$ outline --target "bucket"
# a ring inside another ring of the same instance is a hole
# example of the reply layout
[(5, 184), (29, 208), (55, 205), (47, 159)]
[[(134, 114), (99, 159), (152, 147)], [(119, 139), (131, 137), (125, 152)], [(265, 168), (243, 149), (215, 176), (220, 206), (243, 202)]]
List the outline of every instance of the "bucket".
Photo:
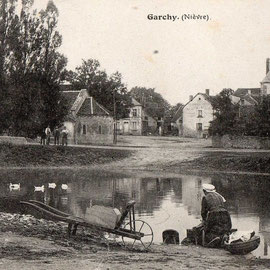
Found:
[(163, 239), (163, 243), (168, 244), (179, 244), (179, 233), (175, 230), (170, 230), (172, 229), (163, 231), (162, 235)]

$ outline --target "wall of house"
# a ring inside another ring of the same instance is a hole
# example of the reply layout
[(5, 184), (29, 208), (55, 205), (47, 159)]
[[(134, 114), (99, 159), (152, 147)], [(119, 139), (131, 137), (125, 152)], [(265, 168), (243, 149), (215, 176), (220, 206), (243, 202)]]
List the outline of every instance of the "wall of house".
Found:
[[(208, 100), (202, 95), (198, 94), (200, 95), (195, 96), (193, 100), (188, 103), (183, 109), (183, 121), (182, 130), (183, 136), (188, 137), (203, 137), (203, 135), (208, 129), (210, 125), (210, 121), (214, 120), (213, 119), (213, 111), (212, 106)], [(202, 128), (202, 131), (198, 131), (198, 124), (201, 124)], [(202, 111), (202, 115), (200, 117), (199, 114), (199, 110)]]
[(269, 95), (270, 93), (270, 83), (269, 82), (265, 83), (267, 82), (261, 84), (261, 91), (263, 95)]
[(78, 144), (112, 144), (113, 142), (113, 118), (108, 116), (93, 116), (89, 117), (78, 117), (75, 128), (76, 132), (75, 136), (77, 145)]
[[(68, 144), (73, 144), (77, 143), (75, 141), (74, 127), (75, 123), (70, 121), (65, 121), (63, 124), (64, 127), (65, 125), (68, 131)], [(61, 140), (61, 136), (60, 139)], [(61, 141), (59, 142), (61, 143)]]
[(266, 137), (246, 136), (239, 136), (226, 135), (222, 136), (213, 136), (212, 139), (212, 146), (216, 148), (231, 148), (250, 149), (270, 149), (270, 139)]
[(142, 131), (143, 127), (142, 126), (142, 122), (141, 118), (136, 118), (135, 117), (131, 118), (121, 119), (117, 121), (117, 132), (118, 134), (129, 135), (142, 135)]
[[(131, 118), (136, 117), (134, 118), (139, 117), (143, 117), (142, 106), (133, 106), (130, 110), (129, 117)], [(137, 112), (137, 116), (134, 116), (133, 114), (133, 110), (136, 110)]]

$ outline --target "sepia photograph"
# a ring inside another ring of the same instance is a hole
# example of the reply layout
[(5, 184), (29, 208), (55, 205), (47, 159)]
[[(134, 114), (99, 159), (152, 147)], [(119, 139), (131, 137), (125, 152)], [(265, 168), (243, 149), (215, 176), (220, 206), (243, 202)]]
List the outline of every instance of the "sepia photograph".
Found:
[(229, 269), (270, 269), (270, 0), (18, 0), (0, 0), (0, 270), (122, 270)]

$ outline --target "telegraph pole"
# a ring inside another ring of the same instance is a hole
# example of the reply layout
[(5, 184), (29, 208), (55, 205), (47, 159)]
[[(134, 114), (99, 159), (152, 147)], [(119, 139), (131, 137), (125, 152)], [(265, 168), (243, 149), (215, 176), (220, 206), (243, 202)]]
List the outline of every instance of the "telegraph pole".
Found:
[(113, 144), (117, 144), (117, 127), (116, 112), (116, 100), (115, 91), (116, 91), (114, 88), (113, 94), (113, 98), (114, 114), (114, 123), (113, 138)]

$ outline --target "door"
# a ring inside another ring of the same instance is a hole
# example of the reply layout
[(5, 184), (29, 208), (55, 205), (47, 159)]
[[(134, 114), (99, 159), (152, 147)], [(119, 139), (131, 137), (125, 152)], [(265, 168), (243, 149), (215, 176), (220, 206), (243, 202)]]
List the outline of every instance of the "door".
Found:
[(129, 122), (124, 122), (124, 128), (123, 132), (124, 134), (128, 134), (129, 130)]

